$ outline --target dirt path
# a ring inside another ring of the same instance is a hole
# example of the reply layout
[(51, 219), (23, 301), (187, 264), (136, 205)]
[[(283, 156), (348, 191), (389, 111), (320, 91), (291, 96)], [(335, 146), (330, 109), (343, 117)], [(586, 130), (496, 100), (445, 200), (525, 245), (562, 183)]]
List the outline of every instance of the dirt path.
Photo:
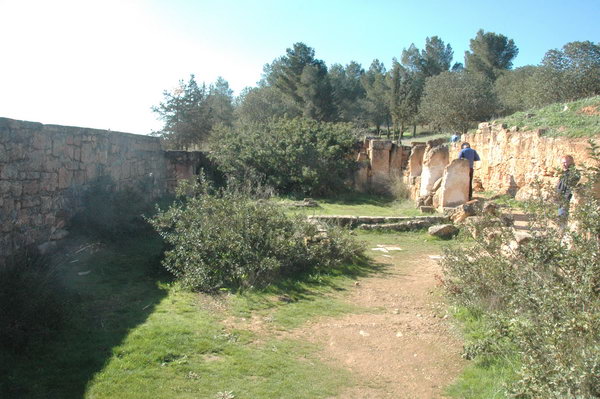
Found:
[(387, 398), (442, 398), (443, 388), (452, 382), (463, 368), (464, 362), (461, 358), (462, 344), (456, 336), (446, 316), (446, 306), (437, 288), (435, 275), (440, 273), (439, 264), (428, 254), (406, 254), (401, 251), (391, 252), (374, 257), (379, 262), (391, 265), (385, 273), (360, 280), (347, 300), (360, 306), (382, 309), (374, 314), (351, 314), (341, 317), (317, 320), (292, 333), (297, 337), (321, 344), (323, 348), (322, 357), (326, 362), (345, 367), (354, 373), (363, 376), (362, 381), (367, 381), (343, 392), (338, 398), (348, 399)]

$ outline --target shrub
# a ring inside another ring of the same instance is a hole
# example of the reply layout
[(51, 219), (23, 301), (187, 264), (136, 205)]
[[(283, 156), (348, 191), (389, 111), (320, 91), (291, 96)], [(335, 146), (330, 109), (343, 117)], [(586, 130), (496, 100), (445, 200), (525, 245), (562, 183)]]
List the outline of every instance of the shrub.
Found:
[(316, 196), (338, 192), (344, 190), (348, 179), (354, 170), (355, 162), (352, 156), (356, 140), (350, 124), (318, 122), (310, 119), (297, 118), (272, 120), (263, 124), (243, 124), (235, 128), (222, 127), (216, 130), (211, 137), (212, 158), (226, 175), (242, 180), (249, 175), (259, 178), (266, 184), (283, 193), (291, 193)]
[(599, 182), (597, 170), (586, 174), (588, 183), (577, 190), (584, 200), (571, 212), (568, 229), (557, 214), (558, 203), (555, 208), (542, 201), (531, 204), (528, 210), (532, 217), (530, 224), (531, 239), (518, 246), (507, 244), (515, 241), (514, 231), (488, 220), (476, 225), (477, 240), (460, 248), (447, 249), (443, 260), (446, 286), (458, 303), (476, 311), (482, 310), (487, 313), (492, 331), (480, 347), (491, 348), (506, 348), (510, 346), (498, 344), (508, 338), (518, 349), (521, 367), (518, 380), (511, 389), (517, 397), (600, 397), (600, 204), (591, 191), (594, 182)]
[(128, 186), (119, 189), (114, 181), (108, 176), (101, 176), (90, 183), (82, 196), (82, 206), (73, 219), (74, 224), (79, 228), (91, 234), (99, 236), (104, 239), (115, 240), (147, 228), (147, 224), (144, 220), (142, 215), (152, 212), (152, 203), (146, 183), (141, 181), (135, 186)]
[(396, 200), (401, 201), (405, 200), (410, 198), (410, 189), (404, 182), (402, 177), (398, 176), (394, 176), (391, 180), (390, 189), (390, 193)]
[(179, 199), (166, 211), (160, 211), (150, 222), (171, 248), (165, 252), (163, 265), (180, 280), (185, 287), (195, 290), (210, 291), (225, 287), (244, 288), (264, 286), (279, 278), (313, 270), (325, 270), (361, 253), (361, 249), (343, 230), (331, 229), (324, 238), (318, 227), (300, 216), (293, 218), (287, 216), (280, 208), (268, 201), (254, 198), (248, 189), (230, 188), (215, 190), (202, 177), (198, 183), (183, 182), (178, 188)]
[(32, 250), (24, 250), (9, 257), (5, 264), (0, 266), (0, 346), (13, 351), (18, 352), (25, 348), (32, 339), (43, 339), (59, 329), (65, 319), (66, 311), (67, 294), (55, 270), (47, 260)]

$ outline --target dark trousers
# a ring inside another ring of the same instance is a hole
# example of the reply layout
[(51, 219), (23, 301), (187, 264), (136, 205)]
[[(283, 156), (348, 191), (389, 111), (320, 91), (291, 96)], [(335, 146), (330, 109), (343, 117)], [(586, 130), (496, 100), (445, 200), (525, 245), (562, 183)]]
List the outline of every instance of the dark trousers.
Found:
[(469, 179), (469, 202), (472, 198), (473, 188), (473, 179), (474, 169), (472, 168), (470, 168)]

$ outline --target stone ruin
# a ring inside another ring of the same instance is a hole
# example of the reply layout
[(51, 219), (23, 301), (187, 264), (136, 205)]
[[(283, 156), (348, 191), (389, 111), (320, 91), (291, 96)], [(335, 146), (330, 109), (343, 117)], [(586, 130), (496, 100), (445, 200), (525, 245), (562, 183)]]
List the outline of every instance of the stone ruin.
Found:
[(409, 146), (400, 146), (389, 140), (382, 140), (366, 138), (357, 156), (360, 166), (355, 177), (355, 187), (361, 191), (370, 191), (381, 192), (388, 191), (393, 179), (400, 179), (408, 187), (411, 197), (423, 211), (428, 211), (424, 208), (441, 211), (445, 208), (458, 206), (468, 201), (469, 179), (469, 161), (455, 159), (458, 153), (457, 149), (449, 147), (447, 141), (443, 139), (429, 141), (425, 143), (414, 142)]

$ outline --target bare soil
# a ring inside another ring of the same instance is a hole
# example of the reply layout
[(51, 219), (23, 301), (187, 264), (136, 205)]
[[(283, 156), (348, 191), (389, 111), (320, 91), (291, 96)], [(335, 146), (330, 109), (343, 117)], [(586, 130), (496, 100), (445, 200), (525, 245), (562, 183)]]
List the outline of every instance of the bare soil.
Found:
[(391, 265), (384, 274), (362, 279), (355, 286), (348, 300), (360, 306), (376, 308), (381, 310), (370, 314), (351, 314), (340, 317), (317, 320), (291, 333), (298, 338), (321, 344), (324, 349), (320, 356), (327, 362), (344, 367), (362, 377), (357, 385), (343, 392), (338, 398), (350, 399), (385, 398), (443, 398), (443, 389), (455, 379), (465, 365), (465, 361), (461, 358), (462, 344), (447, 316), (447, 307), (436, 284), (436, 277), (441, 271), (434, 254), (412, 254), (408, 256), (399, 251), (392, 255), (383, 255), (376, 257), (377, 261)]

